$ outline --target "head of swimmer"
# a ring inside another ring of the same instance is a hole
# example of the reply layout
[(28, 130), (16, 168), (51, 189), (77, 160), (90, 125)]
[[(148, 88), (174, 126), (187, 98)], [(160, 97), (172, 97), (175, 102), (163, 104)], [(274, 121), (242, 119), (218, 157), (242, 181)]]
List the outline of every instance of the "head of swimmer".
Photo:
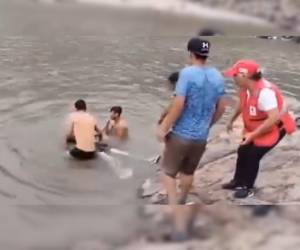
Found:
[(174, 90), (179, 77), (179, 72), (173, 72), (173, 73), (169, 75), (168, 80), (169, 84), (172, 89), (173, 90)]
[(81, 99), (77, 100), (74, 104), (74, 107), (76, 111), (81, 111), (85, 112), (87, 110), (87, 106), (85, 101)]
[(116, 121), (120, 119), (121, 115), (123, 110), (121, 106), (113, 106), (110, 110), (110, 119)]

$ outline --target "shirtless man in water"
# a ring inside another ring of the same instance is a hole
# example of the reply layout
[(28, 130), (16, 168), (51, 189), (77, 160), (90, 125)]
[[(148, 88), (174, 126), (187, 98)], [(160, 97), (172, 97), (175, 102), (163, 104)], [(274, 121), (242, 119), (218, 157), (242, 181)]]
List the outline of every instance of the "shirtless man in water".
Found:
[(70, 155), (75, 158), (81, 160), (87, 160), (95, 158), (97, 154), (96, 143), (96, 137), (102, 138), (102, 133), (97, 124), (96, 119), (92, 115), (87, 112), (86, 104), (84, 100), (77, 100), (74, 105), (76, 111), (70, 114), (67, 120), (68, 124), (68, 132), (66, 138), (66, 143), (74, 143), (77, 145), (69, 151)]
[(111, 136), (117, 138), (121, 140), (124, 140), (128, 138), (128, 124), (126, 120), (121, 117), (122, 113), (122, 107), (118, 106), (115, 106), (111, 108), (110, 113), (111, 111), (110, 119), (107, 123), (105, 127), (103, 132), (108, 136)]

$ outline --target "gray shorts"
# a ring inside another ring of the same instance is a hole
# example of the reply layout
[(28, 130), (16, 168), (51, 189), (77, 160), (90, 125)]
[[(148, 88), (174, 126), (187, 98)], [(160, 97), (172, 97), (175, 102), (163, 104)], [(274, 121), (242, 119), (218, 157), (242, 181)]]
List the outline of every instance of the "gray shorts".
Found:
[(173, 178), (175, 178), (178, 173), (182, 173), (186, 175), (193, 175), (205, 151), (207, 142), (204, 140), (191, 140), (185, 139), (177, 135), (170, 133), (166, 139), (166, 143), (165, 148), (162, 159), (162, 168), (165, 174)]

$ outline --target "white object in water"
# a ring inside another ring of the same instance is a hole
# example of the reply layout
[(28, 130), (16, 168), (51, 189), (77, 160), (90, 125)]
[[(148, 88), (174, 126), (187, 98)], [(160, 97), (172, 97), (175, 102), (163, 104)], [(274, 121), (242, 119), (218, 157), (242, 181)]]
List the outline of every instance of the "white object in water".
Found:
[(121, 151), (121, 150), (115, 148), (111, 148), (110, 151), (113, 153), (126, 156), (129, 156), (129, 153), (125, 151)]
[(147, 159), (139, 157), (136, 156), (131, 154), (131, 153), (114, 148), (111, 148), (110, 151), (111, 153), (120, 155), (132, 158), (133, 159), (143, 161), (149, 162), (154, 165), (155, 164), (157, 164), (160, 158), (160, 155), (157, 155), (153, 157)]
[(127, 179), (133, 176), (133, 170), (130, 168), (122, 168), (120, 162), (116, 159), (104, 152), (99, 152), (100, 157), (108, 163), (116, 174), (118, 175), (120, 179)]

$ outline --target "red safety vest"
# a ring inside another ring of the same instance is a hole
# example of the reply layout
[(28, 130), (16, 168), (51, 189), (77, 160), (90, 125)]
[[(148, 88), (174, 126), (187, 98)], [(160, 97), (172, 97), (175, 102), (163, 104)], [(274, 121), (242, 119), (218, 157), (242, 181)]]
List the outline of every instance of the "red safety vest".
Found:
[[(274, 84), (273, 84), (263, 79), (256, 83), (255, 88), (253, 95), (248, 95), (247, 91), (240, 91), (240, 96), (242, 111), (243, 120), (244, 122), (245, 132), (252, 132), (258, 128), (268, 117), (267, 113), (259, 110), (258, 105), (258, 100), (261, 90), (265, 88), (270, 88), (275, 92), (278, 104), (279, 111), (284, 113), (281, 114), (280, 120), (282, 123), (282, 127), (286, 130), (287, 134), (292, 134), (296, 129), (296, 123), (292, 116), (286, 110), (286, 112), (283, 111), (284, 101), (282, 94), (278, 87)], [(278, 141), (280, 134), (280, 129), (278, 124), (274, 124), (269, 131), (255, 139), (253, 143), (257, 146), (266, 147), (272, 146)]]

